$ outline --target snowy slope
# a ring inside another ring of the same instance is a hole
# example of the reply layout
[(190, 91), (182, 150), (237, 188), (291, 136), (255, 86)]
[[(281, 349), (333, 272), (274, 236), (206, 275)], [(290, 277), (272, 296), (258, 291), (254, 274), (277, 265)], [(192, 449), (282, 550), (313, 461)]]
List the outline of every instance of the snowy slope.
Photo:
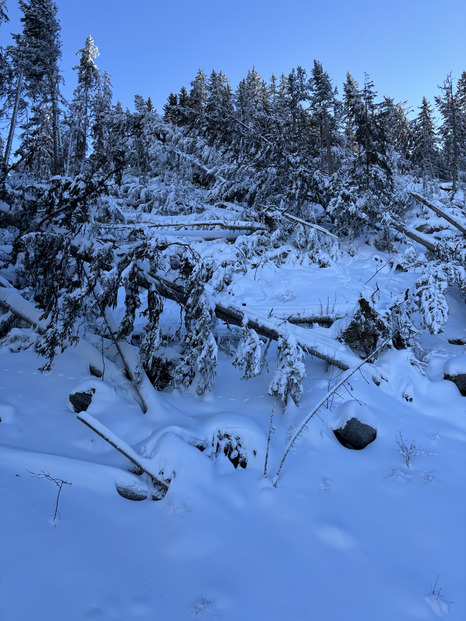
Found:
[[(269, 348), (267, 369), (258, 377), (243, 383), (227, 354), (221, 353), (213, 392), (202, 399), (191, 393), (162, 393), (152, 400), (148, 413), (143, 415), (128, 380), (123, 379), (118, 363), (107, 365), (103, 381), (89, 375), (89, 362), (99, 360), (99, 353), (83, 343), (59, 356), (51, 372), (39, 374), (40, 359), (30, 349), (12, 354), (6, 346), (0, 351), (0, 481), (2, 505), (0, 516), (0, 619), (5, 620), (178, 620), (194, 618), (292, 621), (357, 619), (361, 621), (425, 620), (443, 618), (461, 621), (466, 617), (466, 534), (466, 402), (452, 382), (442, 380), (445, 362), (464, 351), (464, 347), (447, 343), (446, 335), (464, 336), (465, 307), (450, 299), (451, 315), (443, 336), (423, 336), (424, 367), (412, 366), (409, 351), (386, 351), (373, 367), (386, 379), (377, 387), (363, 367), (312, 419), (289, 456), (275, 489), (271, 482), (287, 442), (298, 425), (338, 379), (340, 371), (317, 359), (307, 357), (303, 397), (299, 408), (290, 403), (284, 412), (276, 411), (267, 479), (263, 475), (266, 440), (273, 399), (266, 394), (275, 368), (275, 345)], [(276, 305), (281, 311), (329, 304), (355, 306), (360, 292), (368, 294), (377, 286), (387, 303), (413, 282), (413, 274), (395, 272), (387, 265), (371, 278), (388, 258), (369, 247), (324, 269), (289, 262), (280, 267), (265, 265), (234, 281), (226, 295), (262, 314)], [(132, 464), (78, 420), (67, 398), (74, 389), (93, 386), (96, 391), (88, 413), (128, 443), (155, 468), (173, 477), (163, 500), (134, 502), (118, 495), (116, 485), (148, 490), (148, 480), (128, 471)], [(353, 415), (377, 428), (377, 440), (361, 451), (348, 450), (338, 443), (332, 431)], [(238, 440), (237, 450), (247, 459), (247, 467), (235, 469), (220, 443), (227, 433)], [(60, 494), (57, 518), (53, 521), (60, 481), (64, 481)], [(335, 325), (327, 331), (317, 327), (310, 330), (334, 335)]]

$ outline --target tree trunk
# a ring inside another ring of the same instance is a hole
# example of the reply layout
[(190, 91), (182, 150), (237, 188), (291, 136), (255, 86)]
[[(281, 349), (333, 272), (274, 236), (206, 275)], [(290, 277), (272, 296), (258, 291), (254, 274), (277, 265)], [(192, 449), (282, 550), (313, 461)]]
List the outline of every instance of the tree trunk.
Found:
[(9, 161), (11, 153), (15, 130), (16, 126), (19, 107), (20, 97), (21, 99), (22, 86), (23, 72), (21, 71), (18, 77), (18, 81), (16, 91), (14, 106), (10, 123), (10, 127), (5, 152), (4, 159), (5, 175), (8, 168)]

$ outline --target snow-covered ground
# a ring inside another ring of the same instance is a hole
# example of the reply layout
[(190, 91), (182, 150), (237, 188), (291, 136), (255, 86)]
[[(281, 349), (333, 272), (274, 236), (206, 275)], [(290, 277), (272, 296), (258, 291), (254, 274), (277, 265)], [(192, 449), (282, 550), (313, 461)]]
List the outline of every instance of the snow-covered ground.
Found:
[[(84, 342), (60, 355), (50, 373), (37, 372), (42, 362), (30, 348), (13, 354), (6, 346), (0, 352), (0, 620), (5, 621), (98, 621), (111, 620), (178, 621), (195, 617), (250, 621), (410, 621), (443, 618), (462, 621), (466, 618), (466, 402), (453, 383), (443, 380), (443, 370), (459, 367), (448, 360), (464, 353), (464, 346), (448, 344), (447, 338), (465, 338), (466, 310), (453, 298), (444, 335), (423, 337), (425, 356), (422, 366), (411, 364), (410, 352), (389, 350), (374, 365), (384, 380), (376, 387), (364, 366), (312, 419), (288, 457), (276, 487), (271, 483), (287, 443), (299, 424), (339, 378), (340, 370), (308, 356), (301, 406), (275, 412), (267, 479), (263, 474), (268, 426), (274, 400), (266, 394), (275, 368), (273, 344), (268, 351), (268, 366), (260, 376), (245, 382), (222, 351), (213, 392), (204, 398), (178, 392), (154, 394), (148, 414), (143, 415), (128, 381), (124, 380), (117, 364), (106, 363), (103, 380), (89, 374), (89, 361), (99, 361), (99, 353)], [(378, 286), (382, 300), (412, 284), (412, 274), (396, 273), (386, 263), (387, 257), (370, 246), (328, 268), (288, 265), (276, 268), (268, 264), (235, 281), (226, 295), (259, 312), (293, 313), (297, 308), (346, 309), (356, 304), (360, 292), (368, 294)], [(71, 391), (91, 387), (96, 391), (87, 413), (127, 442), (157, 470), (172, 478), (167, 495), (161, 500), (131, 501), (117, 494), (116, 485), (145, 490), (148, 481), (130, 472), (127, 460), (77, 419), (68, 398)], [(342, 447), (332, 432), (353, 415), (377, 429), (377, 439), (361, 452)], [(222, 451), (225, 433), (238, 440), (237, 450), (247, 461), (247, 468), (235, 467)]]

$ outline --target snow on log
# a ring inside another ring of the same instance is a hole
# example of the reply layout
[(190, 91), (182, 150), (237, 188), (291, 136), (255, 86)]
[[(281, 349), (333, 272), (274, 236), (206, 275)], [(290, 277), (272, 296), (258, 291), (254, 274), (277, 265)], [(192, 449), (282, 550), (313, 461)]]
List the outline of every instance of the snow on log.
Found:
[(4, 305), (15, 315), (27, 323), (32, 325), (38, 332), (42, 332), (46, 330), (47, 322), (41, 319), (42, 313), (35, 308), (31, 303), (24, 299), (18, 291), (14, 288), (8, 288), (0, 286), (0, 304)]
[(129, 445), (122, 439), (95, 418), (86, 412), (82, 412), (77, 415), (77, 418), (130, 461), (135, 465), (139, 474), (146, 473), (158, 488), (163, 487), (168, 488), (167, 483), (161, 479), (160, 475), (154, 474), (146, 462), (147, 460), (142, 457)]
[(444, 219), (451, 224), (456, 228), (464, 235), (466, 235), (466, 228), (456, 220), (450, 215), (440, 208), (434, 205), (423, 197), (413, 192), (410, 192), (410, 195), (414, 198), (433, 211), (439, 216)]
[[(272, 317), (266, 317), (251, 309), (240, 308), (230, 303), (224, 304), (217, 302), (215, 306), (216, 317), (228, 324), (239, 326), (247, 325), (263, 337), (277, 341), (280, 338), (293, 334), (297, 342), (303, 349), (307, 353), (334, 365), (343, 370), (354, 368), (360, 364), (361, 359), (347, 348), (344, 344), (339, 342), (334, 338), (326, 335), (322, 329), (318, 330), (300, 327), (280, 318)], [(187, 295), (183, 287), (160, 276), (151, 275), (157, 283), (160, 294), (183, 305), (187, 302)], [(375, 383), (380, 383), (380, 376), (371, 368), (372, 377)]]
[(389, 224), (398, 231), (407, 237), (420, 244), (432, 252), (436, 252), (437, 248), (437, 244), (433, 242), (426, 236), (420, 233), (409, 228), (405, 225), (399, 222), (393, 221)]

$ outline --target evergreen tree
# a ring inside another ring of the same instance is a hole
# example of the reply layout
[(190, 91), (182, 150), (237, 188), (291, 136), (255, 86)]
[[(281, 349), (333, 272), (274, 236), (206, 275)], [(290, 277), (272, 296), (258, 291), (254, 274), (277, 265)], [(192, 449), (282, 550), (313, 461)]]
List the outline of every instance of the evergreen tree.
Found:
[(372, 83), (366, 75), (363, 89), (359, 90), (358, 85), (351, 75), (347, 73), (347, 79), (344, 85), (344, 107), (348, 154), (330, 204), (330, 211), (344, 231), (356, 233), (363, 225), (378, 226), (387, 220), (392, 206), (393, 190), (393, 178), (387, 155), (388, 143), (384, 128), (381, 106), (375, 102), (376, 93)]
[(92, 103), (92, 111), (91, 115), (92, 125), (91, 132), (93, 143), (93, 148), (92, 159), (97, 162), (99, 167), (107, 171), (109, 170), (111, 159), (112, 144), (115, 140), (111, 130), (112, 94), (112, 87), (110, 75), (105, 71), (99, 78), (97, 88)]
[[(5, 52), (2, 46), (0, 46), (0, 122), (5, 116), (6, 110), (6, 106), (3, 102), (7, 94), (7, 75), (9, 71), (9, 66)], [(8, 22), (9, 20), (6, 10), (6, 0), (0, 0), (0, 27), (3, 22)], [(3, 166), (4, 159), (3, 154), (3, 140), (0, 135), (0, 170)]]
[(438, 151), (437, 140), (432, 108), (427, 99), (424, 96), (417, 116), (412, 125), (412, 141), (411, 160), (414, 166), (416, 166), (422, 177), (424, 190), (426, 188), (427, 180), (433, 178), (437, 171), (438, 155)]
[(269, 93), (266, 85), (254, 66), (248, 73), (246, 78), (240, 81), (236, 90), (234, 99), (236, 108), (236, 114), (238, 119), (244, 126), (250, 130), (248, 134), (243, 133), (246, 143), (252, 141), (253, 147), (260, 143), (260, 135), (267, 134), (267, 121), (269, 113)]
[(465, 175), (466, 173), (466, 71), (463, 71), (459, 79), (457, 85), (457, 101), (459, 109), (459, 115), (460, 135), (462, 136), (462, 140), (460, 144), (459, 163), (460, 168)]
[(306, 374), (304, 362), (304, 354), (302, 349), (296, 342), (295, 337), (291, 335), (286, 338), (279, 339), (277, 350), (277, 369), (271, 382), (269, 387), (268, 394), (275, 397), (286, 407), (290, 396), (297, 407), (303, 391), (302, 384)]
[(449, 177), (452, 182), (452, 191), (455, 195), (458, 185), (459, 165), (460, 153), (463, 147), (464, 136), (462, 130), (462, 124), (460, 118), (460, 107), (458, 95), (453, 86), (453, 82), (451, 74), (449, 74), (441, 87), (442, 94), (434, 99), (442, 116), (443, 122), (440, 128), (440, 134), (442, 138), (442, 143), (444, 160)]
[(191, 83), (191, 89), (189, 93), (189, 106), (195, 113), (193, 120), (194, 125), (199, 122), (199, 117), (204, 116), (207, 99), (207, 80), (204, 71), (200, 68), (195, 78)]
[(332, 155), (332, 148), (337, 142), (337, 115), (338, 103), (336, 98), (337, 90), (333, 87), (328, 73), (324, 71), (321, 63), (314, 59), (314, 64), (311, 76), (311, 90), (310, 107), (314, 122), (317, 124), (319, 137), (319, 146), (322, 169), (326, 171), (330, 177), (333, 173), (334, 167)]
[[(53, 174), (57, 174), (61, 169), (62, 162), (60, 128), (60, 111), (59, 107), (60, 97), (60, 84), (62, 80), (59, 70), (58, 63), (61, 56), (60, 26), (57, 17), (57, 6), (52, 0), (19, 0), (19, 6), (23, 13), (21, 20), (23, 24), (23, 33), (14, 36), (16, 43), (15, 60), (18, 76), (18, 92), (24, 91), (32, 106), (50, 107), (51, 121), (51, 138), (53, 146), (52, 162), (50, 168)], [(26, 137), (30, 139), (35, 132), (29, 132)], [(42, 115), (35, 115), (36, 120), (41, 121)]]
[(0, 0), (0, 25), (4, 22), (8, 22), (9, 18), (7, 13), (6, 0)]
[(380, 115), (387, 144), (387, 156), (392, 170), (401, 174), (407, 172), (409, 168), (409, 157), (412, 139), (410, 122), (407, 117), (406, 112), (402, 104), (398, 103), (396, 105), (392, 98), (385, 97), (380, 107)]
[(355, 130), (356, 120), (361, 104), (361, 100), (358, 83), (348, 71), (343, 88), (344, 97), (343, 100), (344, 104), (343, 115), (345, 122), (345, 127), (346, 145), (350, 155), (356, 155), (358, 148), (355, 137)]
[(222, 71), (218, 72), (213, 70), (208, 81), (206, 91), (207, 96), (205, 110), (206, 115), (205, 122), (205, 130), (208, 136), (218, 142), (223, 143), (228, 141), (229, 130), (231, 129), (233, 114), (232, 92), (227, 78)]
[(94, 61), (99, 55), (98, 49), (90, 35), (86, 39), (85, 46), (76, 53), (81, 55), (79, 65), (74, 67), (78, 75), (78, 83), (70, 107), (70, 114), (68, 142), (67, 171), (71, 169), (77, 172), (82, 172), (84, 164), (89, 148), (89, 137), (93, 120), (91, 116), (94, 109), (93, 101), (98, 91), (100, 72)]

